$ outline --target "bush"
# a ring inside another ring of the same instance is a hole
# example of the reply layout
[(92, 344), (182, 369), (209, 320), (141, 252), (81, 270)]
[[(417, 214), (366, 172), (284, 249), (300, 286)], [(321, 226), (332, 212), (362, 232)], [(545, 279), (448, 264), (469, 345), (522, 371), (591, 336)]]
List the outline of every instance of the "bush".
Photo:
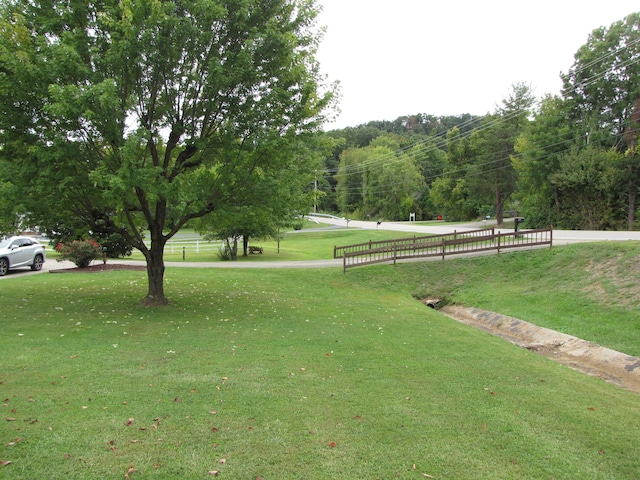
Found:
[(227, 243), (223, 243), (218, 249), (218, 253), (217, 255), (220, 260), (225, 261), (230, 261), (233, 259), (232, 252), (230, 247)]
[(112, 233), (110, 234), (101, 234), (97, 235), (97, 239), (105, 250), (107, 257), (112, 258), (119, 258), (131, 255), (133, 248), (125, 239), (123, 236), (117, 233)]
[(83, 268), (88, 267), (92, 260), (101, 257), (102, 253), (101, 247), (95, 240), (92, 239), (88, 240), (75, 240), (70, 243), (58, 243), (56, 249), (59, 254), (58, 261), (70, 260), (79, 268)]

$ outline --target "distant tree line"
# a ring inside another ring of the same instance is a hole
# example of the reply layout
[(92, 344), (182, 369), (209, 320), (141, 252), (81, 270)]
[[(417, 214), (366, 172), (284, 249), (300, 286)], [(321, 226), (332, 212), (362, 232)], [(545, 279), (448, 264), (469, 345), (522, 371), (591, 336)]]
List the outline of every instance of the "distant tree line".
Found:
[(333, 143), (333, 154), (327, 158), (315, 185), (324, 195), (316, 195), (317, 209), (360, 219), (407, 220), (411, 212), (419, 219), (430, 219), (440, 216), (453, 221), (495, 216), (500, 225), (506, 213), (525, 216), (529, 227), (555, 226), (572, 229), (637, 229), (638, 193), (640, 185), (640, 155), (638, 144), (640, 120), (640, 13), (634, 13), (608, 27), (594, 30), (576, 54), (574, 64), (561, 76), (564, 86), (561, 94), (536, 99), (527, 83), (516, 83), (494, 111), (483, 116), (464, 115), (439, 117), (425, 114), (402, 116), (393, 121), (372, 121), (364, 125), (326, 132)]

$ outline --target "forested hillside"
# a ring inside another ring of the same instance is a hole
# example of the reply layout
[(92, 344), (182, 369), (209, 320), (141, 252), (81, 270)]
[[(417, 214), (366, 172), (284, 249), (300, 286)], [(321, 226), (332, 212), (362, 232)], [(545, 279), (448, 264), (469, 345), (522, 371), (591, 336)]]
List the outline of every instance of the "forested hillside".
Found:
[(640, 118), (640, 13), (634, 13), (608, 27), (595, 29), (575, 55), (574, 63), (561, 75), (564, 87), (561, 94), (536, 99), (527, 81), (513, 85), (491, 113), (479, 117), (468, 114), (440, 117), (422, 113), (400, 117), (393, 121), (372, 121), (367, 124), (326, 132), (333, 143), (332, 154), (326, 160), (323, 172), (317, 172), (315, 209), (363, 219), (408, 220), (411, 212), (419, 219), (430, 219), (440, 216), (453, 221), (494, 215), (500, 224), (504, 215), (516, 212), (527, 219), (526, 227), (554, 226), (572, 229), (636, 229), (640, 178), (640, 153), (638, 149)]

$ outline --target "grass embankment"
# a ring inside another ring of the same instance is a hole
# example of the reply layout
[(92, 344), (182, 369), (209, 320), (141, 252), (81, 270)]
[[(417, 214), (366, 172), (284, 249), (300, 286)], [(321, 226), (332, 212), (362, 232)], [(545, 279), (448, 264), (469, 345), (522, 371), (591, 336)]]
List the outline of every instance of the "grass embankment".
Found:
[[(637, 311), (637, 283), (631, 283), (640, 250), (630, 243), (566, 247), (480, 258), (354, 269), (344, 275), (340, 269), (288, 270), (168, 269), (166, 288), (174, 304), (166, 308), (144, 308), (137, 305), (145, 290), (145, 272), (112, 272), (97, 274), (44, 274), (1, 281), (0, 391), (4, 419), (0, 427), (0, 460), (12, 462), (0, 469), (0, 478), (123, 478), (128, 471), (130, 478), (210, 478), (208, 471), (233, 479), (424, 478), (423, 473), (439, 479), (639, 478), (640, 403), (638, 396), (577, 372), (451, 320), (423, 306), (412, 297), (435, 292), (448, 299), (525, 317), (583, 318), (586, 324), (612, 319), (612, 331), (625, 310)], [(619, 327), (628, 337), (636, 327), (630, 323)], [(614, 298), (626, 299), (612, 306)]]
[(413, 265), (397, 272), (406, 272), (411, 281), (417, 273), (424, 275), (422, 283), (416, 290), (415, 296), (440, 296), (452, 302), (498, 312), (581, 338), (635, 356), (640, 356), (640, 323), (637, 318), (640, 307), (640, 245), (636, 242), (608, 242), (606, 243), (580, 244), (526, 252), (519, 252), (468, 259)]

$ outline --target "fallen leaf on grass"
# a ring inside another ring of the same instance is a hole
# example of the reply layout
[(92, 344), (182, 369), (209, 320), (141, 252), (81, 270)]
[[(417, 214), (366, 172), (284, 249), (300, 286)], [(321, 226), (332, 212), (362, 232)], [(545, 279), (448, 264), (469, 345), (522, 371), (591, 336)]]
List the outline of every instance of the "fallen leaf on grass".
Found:
[(208, 472), (208, 475), (214, 476), (218, 475), (219, 471), (215, 470), (212, 470)]
[(129, 418), (127, 422), (124, 423), (125, 426), (131, 426), (133, 424), (134, 420), (134, 418)]
[(6, 417), (6, 421), (9, 422), (15, 421), (18, 419), (11, 417)]
[(595, 408), (593, 407), (588, 407), (588, 410), (593, 411), (595, 411)]
[(328, 445), (329, 447), (334, 448), (338, 445), (334, 442), (330, 442)]
[(226, 464), (226, 459), (223, 458), (223, 459), (218, 460), (218, 463), (222, 464)]
[(0, 465), (2, 465), (4, 467), (12, 463), (11, 461), (0, 460)]
[(7, 446), (13, 446), (23, 440), (22, 438), (17, 438), (13, 441), (8, 443)]
[(434, 479), (435, 477), (432, 476), (428, 474), (424, 473), (421, 475), (426, 478)]
[(130, 476), (128, 476), (136, 471), (133, 465), (132, 466), (131, 465), (125, 474), (124, 477), (126, 479), (130, 479)]

